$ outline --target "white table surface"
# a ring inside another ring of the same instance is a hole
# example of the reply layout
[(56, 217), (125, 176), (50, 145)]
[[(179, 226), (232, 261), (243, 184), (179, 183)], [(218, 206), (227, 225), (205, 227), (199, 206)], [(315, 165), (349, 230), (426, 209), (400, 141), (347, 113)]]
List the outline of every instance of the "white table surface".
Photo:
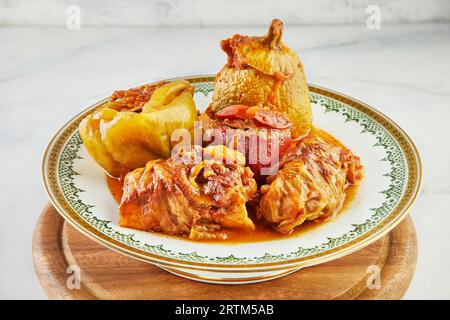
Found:
[[(219, 40), (237, 32), (262, 35), (265, 29), (236, 27), (230, 28), (83, 28), (74, 32), (63, 28), (12, 28), (0, 28), (0, 165), (2, 169), (0, 189), (1, 204), (0, 229), (0, 298), (45, 299), (34, 273), (31, 253), (32, 233), (41, 209), (48, 200), (41, 183), (41, 157), (48, 141), (61, 125), (82, 109), (107, 96), (114, 90), (169, 77), (217, 72), (225, 62), (225, 55), (219, 48)], [(416, 143), (422, 156), (424, 168), (423, 190), (411, 213), (417, 229), (419, 252), (416, 274), (406, 295), (406, 299), (450, 298), (450, 175), (449, 171), (450, 155), (449, 131), (450, 111), (450, 24), (383, 26), (379, 31), (370, 31), (362, 24), (357, 26), (286, 27), (284, 41), (299, 53), (310, 82), (340, 91), (374, 106), (392, 118), (404, 128)]]

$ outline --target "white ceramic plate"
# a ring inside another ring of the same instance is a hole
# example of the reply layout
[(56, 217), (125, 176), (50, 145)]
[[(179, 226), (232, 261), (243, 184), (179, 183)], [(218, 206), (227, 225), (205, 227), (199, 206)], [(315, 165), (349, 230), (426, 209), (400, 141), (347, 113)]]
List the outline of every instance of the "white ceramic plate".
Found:
[[(260, 242), (232, 244), (208, 243), (195, 242), (161, 234), (144, 232), (118, 226), (118, 205), (109, 191), (103, 171), (88, 154), (82, 143), (77, 128), (82, 119), (105, 101), (100, 102), (71, 119), (52, 139), (45, 153), (43, 161), (43, 178), (50, 200), (63, 217), (84, 234), (107, 247), (129, 256), (155, 264), (175, 274), (200, 281), (227, 283), (244, 283), (262, 281), (285, 275), (298, 269), (338, 258), (361, 248), (373, 242), (393, 228), (404, 218), (419, 192), (421, 184), (421, 166), (419, 154), (407, 134), (392, 121), (372, 107), (336, 92), (310, 85), (311, 97), (315, 126), (325, 130), (340, 140), (362, 159), (365, 176), (354, 199), (348, 208), (334, 220), (324, 223), (312, 231), (293, 237)], [(195, 101), (199, 110), (204, 111), (211, 98), (214, 85), (212, 75), (186, 78), (196, 86)]]

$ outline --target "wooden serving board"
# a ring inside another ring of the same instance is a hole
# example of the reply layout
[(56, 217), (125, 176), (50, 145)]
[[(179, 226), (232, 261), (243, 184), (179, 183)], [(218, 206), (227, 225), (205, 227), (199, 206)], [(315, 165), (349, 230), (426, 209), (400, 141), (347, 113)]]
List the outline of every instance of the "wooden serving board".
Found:
[[(175, 276), (153, 265), (130, 258), (106, 248), (78, 232), (63, 219), (49, 203), (44, 209), (35, 228), (33, 242), (33, 256), (36, 273), (43, 289), (50, 299), (401, 299), (407, 289), (414, 273), (417, 257), (417, 242), (413, 221), (408, 217), (395, 229), (383, 238), (353, 254), (327, 263), (303, 269), (288, 276), (262, 283), (238, 285), (222, 285), (197, 282)], [(79, 290), (72, 285), (67, 286), (68, 280), (71, 284), (71, 265), (79, 266), (81, 273)], [(377, 266), (381, 272), (380, 281), (378, 287), (374, 276)], [(367, 287), (368, 279), (373, 289)]]

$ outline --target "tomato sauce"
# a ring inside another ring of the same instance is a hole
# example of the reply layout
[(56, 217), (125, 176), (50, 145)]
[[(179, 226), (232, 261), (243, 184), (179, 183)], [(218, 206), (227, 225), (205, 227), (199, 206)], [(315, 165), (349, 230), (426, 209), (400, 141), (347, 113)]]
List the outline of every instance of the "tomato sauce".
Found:
[[(245, 232), (229, 231), (227, 232), (228, 238), (225, 240), (201, 240), (201, 242), (230, 243), (238, 243), (280, 240), (301, 235), (314, 230), (327, 222), (320, 219), (320, 218), (312, 221), (306, 221), (295, 229), (291, 234), (282, 234), (275, 231), (271, 228), (259, 222), (254, 219), (256, 228), (253, 232)], [(120, 203), (122, 195), (123, 182), (119, 180), (106, 175), (106, 179), (109, 190), (117, 203)], [(357, 185), (350, 185), (345, 191), (346, 196), (341, 208), (337, 214), (338, 216), (348, 208), (357, 193), (358, 187)], [(318, 128), (313, 128), (310, 134), (317, 136), (329, 143), (345, 148), (345, 146), (338, 140), (328, 133)], [(249, 213), (250, 217), (254, 217), (254, 213), (250, 211)], [(184, 238), (180, 236), (176, 236), (174, 237)]]

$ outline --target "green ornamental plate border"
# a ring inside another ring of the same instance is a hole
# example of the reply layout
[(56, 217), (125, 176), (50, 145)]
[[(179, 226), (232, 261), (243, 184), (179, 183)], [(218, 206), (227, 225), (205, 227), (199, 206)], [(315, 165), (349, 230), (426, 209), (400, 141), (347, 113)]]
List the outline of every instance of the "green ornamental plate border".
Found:
[[(294, 251), (287, 254), (274, 255), (269, 253), (253, 257), (237, 257), (233, 255), (222, 257), (201, 256), (194, 251), (189, 253), (175, 252), (165, 248), (163, 244), (153, 245), (136, 240), (133, 233), (125, 234), (113, 229), (110, 225), (111, 221), (98, 219), (92, 212), (93, 205), (85, 203), (78, 196), (85, 191), (75, 186), (74, 177), (80, 174), (73, 170), (74, 161), (79, 158), (78, 151), (82, 143), (77, 127), (82, 119), (105, 101), (101, 101), (75, 117), (54, 137), (46, 151), (43, 163), (43, 178), (50, 199), (57, 210), (73, 225), (106, 246), (139, 259), (171, 265), (197, 267), (203, 269), (207, 267), (264, 267), (264, 270), (282, 264), (300, 263), (300, 265), (314, 264), (327, 261), (354, 251), (374, 241), (397, 225), (405, 215), (420, 191), (422, 176), (420, 157), (414, 144), (404, 132), (391, 120), (374, 109), (360, 102), (330, 90), (310, 85), (311, 103), (325, 108), (325, 112), (334, 112), (340, 114), (345, 120), (360, 124), (362, 134), (373, 134), (378, 142), (374, 145), (385, 148), (387, 156), (382, 160), (390, 163), (392, 170), (387, 175), (391, 180), (389, 188), (381, 192), (386, 195), (386, 200), (380, 207), (371, 209), (373, 213), (370, 218), (360, 224), (354, 224), (352, 230), (336, 238), (328, 238), (326, 242), (310, 248), (299, 247)], [(186, 77), (196, 88), (196, 92), (201, 92), (206, 96), (214, 89), (213, 76)], [(358, 239), (363, 235), (367, 235), (365, 242)]]

